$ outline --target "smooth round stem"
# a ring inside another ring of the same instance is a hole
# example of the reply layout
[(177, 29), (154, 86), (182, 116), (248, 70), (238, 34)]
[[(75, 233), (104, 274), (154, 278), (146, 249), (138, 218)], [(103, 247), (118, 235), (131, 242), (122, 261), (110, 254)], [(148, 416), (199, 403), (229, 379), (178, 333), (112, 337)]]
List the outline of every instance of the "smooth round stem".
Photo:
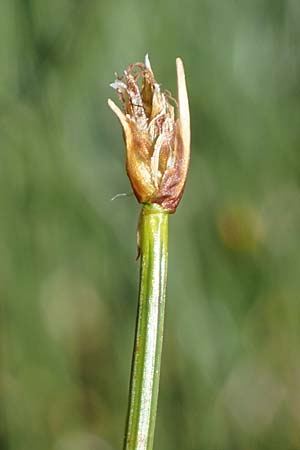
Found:
[(152, 450), (157, 407), (157, 402), (159, 385), (161, 356), (163, 337), (168, 251), (168, 213), (157, 204), (144, 205), (141, 214), (139, 229), (141, 262), (138, 310), (129, 395), (129, 405), (124, 444), (124, 450)]

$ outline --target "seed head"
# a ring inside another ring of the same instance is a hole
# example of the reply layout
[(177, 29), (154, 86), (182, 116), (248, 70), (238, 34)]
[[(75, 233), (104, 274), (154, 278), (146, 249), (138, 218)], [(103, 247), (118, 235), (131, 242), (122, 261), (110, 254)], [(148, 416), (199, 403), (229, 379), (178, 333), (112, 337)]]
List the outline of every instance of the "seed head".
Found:
[(136, 63), (129, 66), (111, 85), (117, 92), (123, 107), (123, 113), (112, 100), (108, 100), (109, 106), (117, 116), (122, 126), (126, 148), (126, 168), (132, 187), (137, 199), (141, 203), (157, 203), (170, 213), (175, 212), (184, 190), (189, 165), (190, 151), (190, 118), (184, 68), (181, 58), (176, 58), (178, 97), (178, 104), (167, 91), (163, 92), (154, 77), (147, 54), (144, 63)]

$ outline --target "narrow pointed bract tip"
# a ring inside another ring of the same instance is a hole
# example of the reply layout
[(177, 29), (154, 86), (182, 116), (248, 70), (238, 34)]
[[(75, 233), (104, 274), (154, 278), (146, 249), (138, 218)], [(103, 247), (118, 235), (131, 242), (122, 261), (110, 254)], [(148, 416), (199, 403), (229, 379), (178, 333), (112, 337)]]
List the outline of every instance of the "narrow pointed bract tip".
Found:
[(145, 64), (146, 68), (150, 70), (152, 72), (151, 64), (150, 62), (149, 55), (150, 54), (146, 53), (145, 58)]
[(117, 105), (109, 98), (107, 102), (108, 102), (108, 105), (117, 116), (119, 117), (120, 114), (123, 114)]
[(182, 61), (180, 57), (176, 58), (177, 81), (178, 95), (179, 119), (181, 128), (181, 132), (184, 144), (185, 150), (189, 159), (190, 139), (190, 120), (189, 105), (184, 67), (184, 66)]
[(183, 62), (181, 58), (179, 57), (177, 57), (176, 60), (176, 64), (181, 64), (183, 67)]
[(123, 128), (125, 133), (129, 133), (129, 127), (128, 123), (124, 114), (116, 104), (110, 99), (108, 99), (108, 105), (118, 118)]

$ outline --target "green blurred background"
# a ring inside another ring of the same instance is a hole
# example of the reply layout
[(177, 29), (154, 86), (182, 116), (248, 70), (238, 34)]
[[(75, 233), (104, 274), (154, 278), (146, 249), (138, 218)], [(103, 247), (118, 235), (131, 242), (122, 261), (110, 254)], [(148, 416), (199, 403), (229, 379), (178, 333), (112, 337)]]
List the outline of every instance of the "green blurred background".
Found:
[(141, 60), (148, 51), (157, 80), (176, 95), (175, 57), (182, 56), (186, 67), (192, 122), (192, 156), (190, 173), (185, 195), (176, 215), (170, 218), (170, 253), (166, 326), (155, 449), (216, 450), (300, 450), (300, 156), (300, 0), (193, 0), (181, 1), (13, 0), (0, 0), (0, 334), (1, 356), (0, 385), (0, 448), (4, 450), (120, 450), (123, 435), (137, 299), (136, 227), (139, 209), (133, 197), (110, 200), (115, 194), (131, 191), (124, 168), (124, 148), (119, 123), (107, 106), (107, 97), (117, 98), (108, 84), (129, 64)]

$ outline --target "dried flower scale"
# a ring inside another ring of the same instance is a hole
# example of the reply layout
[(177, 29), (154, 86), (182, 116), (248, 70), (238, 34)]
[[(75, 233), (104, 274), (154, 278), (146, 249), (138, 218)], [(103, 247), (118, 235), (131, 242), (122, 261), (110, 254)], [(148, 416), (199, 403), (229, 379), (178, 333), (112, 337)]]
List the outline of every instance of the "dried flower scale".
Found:
[[(117, 116), (123, 128), (126, 147), (126, 168), (134, 192), (139, 203), (156, 203), (172, 214), (175, 211), (184, 191), (189, 164), (190, 152), (190, 122), (188, 101), (184, 69), (183, 64), (180, 58), (176, 59), (178, 94), (178, 107), (170, 95), (162, 91), (153, 74), (148, 55), (146, 55), (144, 63), (131, 64), (111, 85), (117, 92), (123, 107), (123, 113), (112, 100), (108, 101), (111, 108)], [(178, 118), (175, 119), (175, 110), (178, 110)]]

